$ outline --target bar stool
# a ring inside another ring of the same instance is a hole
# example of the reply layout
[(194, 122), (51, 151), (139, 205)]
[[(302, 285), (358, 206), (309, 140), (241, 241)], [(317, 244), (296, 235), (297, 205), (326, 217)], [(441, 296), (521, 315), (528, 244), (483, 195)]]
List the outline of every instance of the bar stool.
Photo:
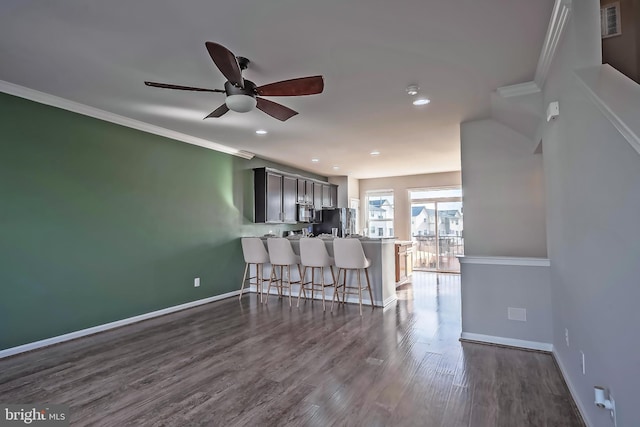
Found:
[[(336, 279), (334, 274), (333, 267), (335, 265), (334, 258), (330, 257), (325, 246), (325, 242), (318, 238), (300, 238), (300, 256), (303, 269), (302, 278), (306, 278), (307, 268), (311, 268), (311, 282), (305, 282), (302, 279), (301, 287), (301, 291), (298, 296), (297, 306), (299, 307), (301, 294), (306, 290), (311, 290), (311, 300), (317, 291), (322, 293), (323, 310), (326, 310), (325, 301), (325, 286), (334, 286), (334, 295), (336, 292)], [(333, 281), (329, 284), (325, 284), (325, 267), (329, 267)], [(321, 279), (320, 283), (316, 283), (315, 278), (315, 273), (316, 269), (320, 269), (320, 273)], [(305, 286), (310, 284), (310, 289)], [(305, 300), (307, 296), (305, 291)]]
[[(272, 266), (271, 273), (267, 290), (267, 297), (264, 303), (268, 303), (268, 297), (272, 283), (275, 281), (279, 296), (282, 297), (284, 288), (287, 288), (289, 293), (289, 304), (291, 307), (291, 284), (302, 283), (302, 274), (300, 266), (300, 256), (295, 254), (288, 239), (284, 238), (268, 238), (267, 243), (270, 261)], [(290, 269), (291, 265), (297, 265), (300, 277), (300, 281), (291, 282)], [(286, 266), (286, 286), (284, 274)], [(277, 272), (279, 268), (279, 278)]]
[[(250, 277), (248, 278), (249, 288), (252, 284), (250, 280), (255, 279), (256, 291), (260, 296), (260, 300), (262, 303), (263, 284), (268, 280), (264, 278), (264, 264), (270, 262), (269, 255), (261, 239), (256, 237), (241, 237), (241, 242), (245, 263), (245, 267), (239, 299), (241, 299), (247, 278), (248, 273)], [(251, 277), (250, 267), (255, 265), (256, 275)]]
[[(346, 294), (357, 294), (359, 299), (359, 305), (360, 315), (362, 315), (362, 289), (368, 289), (372, 308), (374, 303), (367, 269), (371, 264), (370, 260), (366, 258), (361, 242), (357, 239), (353, 238), (336, 238), (333, 240), (335, 264), (338, 269), (338, 282), (332, 303), (332, 310), (338, 292), (338, 288), (342, 287), (343, 303), (346, 302)], [(357, 287), (351, 286), (347, 286), (346, 280), (347, 270), (357, 270)], [(366, 278), (366, 287), (362, 287), (360, 270), (364, 270)], [(343, 272), (343, 280), (340, 285), (340, 273)]]

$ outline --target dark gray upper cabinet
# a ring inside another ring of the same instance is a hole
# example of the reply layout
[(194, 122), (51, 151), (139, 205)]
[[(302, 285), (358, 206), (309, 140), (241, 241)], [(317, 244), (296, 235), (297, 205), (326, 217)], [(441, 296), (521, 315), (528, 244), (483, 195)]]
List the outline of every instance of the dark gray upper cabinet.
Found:
[(322, 190), (323, 185), (320, 183), (314, 182), (313, 185), (314, 189), (313, 204), (315, 209), (318, 210), (322, 209), (323, 205)]
[(255, 223), (297, 223), (298, 204), (313, 204), (314, 208), (319, 210), (324, 207), (335, 207), (337, 199), (337, 186), (267, 168), (256, 168), (254, 172), (255, 212)]
[(255, 221), (260, 223), (271, 222), (282, 222), (282, 186), (283, 176), (276, 173), (268, 172), (263, 168), (254, 170), (255, 211)]
[(330, 185), (328, 184), (322, 184), (322, 207), (332, 207), (331, 203), (330, 192)]
[(338, 205), (338, 186), (333, 184), (330, 184), (330, 206), (333, 207), (337, 207)]
[(283, 221), (287, 223), (296, 223), (297, 205), (296, 206), (297, 199), (297, 180), (296, 178), (284, 175), (283, 178), (282, 203)]
[(338, 186), (333, 184), (322, 184), (322, 207), (329, 207), (333, 208), (337, 207), (338, 197), (337, 192)]
[(314, 192), (313, 185), (313, 181), (307, 179), (301, 178), (297, 178), (297, 202), (300, 204), (313, 204), (313, 196)]

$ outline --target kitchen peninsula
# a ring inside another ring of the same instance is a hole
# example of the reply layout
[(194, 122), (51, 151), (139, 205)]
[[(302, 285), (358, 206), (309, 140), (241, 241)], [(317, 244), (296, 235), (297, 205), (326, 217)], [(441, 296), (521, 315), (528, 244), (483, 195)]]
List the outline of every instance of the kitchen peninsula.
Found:
[[(358, 237), (362, 244), (365, 255), (371, 262), (369, 269), (369, 277), (374, 300), (374, 306), (383, 307), (393, 303), (397, 298), (395, 288), (395, 257), (394, 252), (395, 238), (376, 238)], [(329, 237), (321, 237), (325, 244), (330, 256), (333, 256), (333, 238)], [(299, 255), (299, 236), (292, 236), (288, 238), (292, 245), (294, 252)], [(326, 287), (326, 296), (329, 301), (333, 298), (333, 287)], [(326, 273), (325, 282), (330, 284), (332, 279), (328, 270)], [(268, 278), (270, 274), (270, 266), (265, 265), (265, 277)], [(347, 301), (357, 303), (358, 299), (352, 296), (347, 298)], [(363, 304), (368, 305), (370, 304), (368, 297), (363, 297)], [(298, 285), (293, 285), (294, 294), (297, 298)], [(272, 288), (271, 293), (276, 295), (278, 291)], [(266, 247), (266, 243), (267, 237), (261, 237)], [(297, 273), (291, 273), (295, 281), (297, 277)], [(321, 299), (321, 295), (316, 295), (315, 299)], [(350, 273), (347, 280), (352, 280)]]

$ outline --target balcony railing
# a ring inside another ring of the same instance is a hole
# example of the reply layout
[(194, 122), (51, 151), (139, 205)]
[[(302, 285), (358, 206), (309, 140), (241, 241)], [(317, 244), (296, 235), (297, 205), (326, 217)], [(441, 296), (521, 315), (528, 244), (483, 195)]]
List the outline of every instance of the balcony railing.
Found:
[(460, 265), (457, 256), (464, 254), (464, 239), (460, 236), (417, 235), (419, 236), (413, 236), (414, 246), (414, 269), (454, 272), (460, 272)]

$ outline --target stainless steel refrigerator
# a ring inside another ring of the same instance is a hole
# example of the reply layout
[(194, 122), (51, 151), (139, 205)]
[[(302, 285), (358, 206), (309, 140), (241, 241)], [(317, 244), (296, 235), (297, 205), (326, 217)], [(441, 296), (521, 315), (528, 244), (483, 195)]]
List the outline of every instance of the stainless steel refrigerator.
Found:
[(313, 224), (313, 233), (317, 236), (321, 234), (332, 234), (332, 228), (338, 228), (338, 237), (344, 237), (357, 232), (355, 221), (356, 217), (356, 213), (354, 209), (344, 208), (324, 208), (319, 212), (320, 222)]

